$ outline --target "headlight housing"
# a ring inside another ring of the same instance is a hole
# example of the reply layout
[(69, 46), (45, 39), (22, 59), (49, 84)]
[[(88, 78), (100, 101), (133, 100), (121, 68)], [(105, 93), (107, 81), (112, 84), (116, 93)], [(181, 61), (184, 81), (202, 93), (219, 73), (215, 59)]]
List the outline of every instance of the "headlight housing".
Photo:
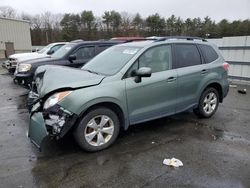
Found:
[(44, 109), (47, 109), (53, 106), (59, 102), (71, 93), (73, 91), (64, 91), (62, 92), (56, 93), (51, 96), (45, 101), (44, 105)]
[(32, 66), (30, 65), (32, 64), (26, 64), (22, 63), (18, 65), (18, 72), (26, 72), (30, 70)]

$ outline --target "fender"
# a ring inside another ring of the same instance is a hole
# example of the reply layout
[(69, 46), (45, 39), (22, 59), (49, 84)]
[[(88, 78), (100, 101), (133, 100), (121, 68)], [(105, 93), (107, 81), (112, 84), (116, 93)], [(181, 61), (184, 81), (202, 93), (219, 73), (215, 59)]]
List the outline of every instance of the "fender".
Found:
[(93, 106), (103, 103), (112, 103), (118, 106), (121, 110), (123, 114), (124, 120), (124, 128), (125, 130), (128, 129), (129, 125), (128, 113), (127, 108), (126, 106), (122, 105), (122, 103), (118, 100), (116, 98), (108, 97), (101, 97), (89, 101), (83, 105), (79, 107), (75, 113), (80, 117), (90, 108)]
[(206, 87), (207, 89), (208, 85), (212, 84), (216, 83), (214, 84), (219, 84), (221, 87), (222, 89), (222, 85), (220, 81), (221, 80), (215, 79), (207, 81), (204, 85), (203, 83), (203, 85), (199, 91), (199, 98), (198, 99), (199, 101), (202, 94)]

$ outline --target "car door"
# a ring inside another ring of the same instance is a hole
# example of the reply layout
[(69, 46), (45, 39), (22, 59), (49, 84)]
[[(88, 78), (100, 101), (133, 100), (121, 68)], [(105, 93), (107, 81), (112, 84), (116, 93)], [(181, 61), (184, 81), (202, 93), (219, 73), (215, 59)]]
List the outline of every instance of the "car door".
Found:
[(73, 52), (70, 56), (75, 56), (75, 60), (68, 60), (70, 61), (69, 66), (79, 68), (77, 67), (81, 67), (85, 64), (95, 56), (95, 46), (93, 45), (89, 46), (84, 46), (79, 48)]
[(188, 44), (184, 43), (186, 44), (174, 44), (174, 55), (173, 68), (175, 68), (177, 72), (178, 81), (177, 96), (178, 100), (177, 104), (176, 109), (177, 112), (186, 110), (194, 106), (198, 102), (199, 98), (199, 93), (202, 81), (204, 77), (208, 74), (208, 71), (205, 63), (204, 65), (203, 62), (202, 57), (196, 45), (194, 44)]
[[(160, 117), (170, 114), (175, 113), (177, 85), (176, 82), (177, 75), (176, 70), (171, 70), (172, 58), (171, 45), (162, 45), (160, 46), (152, 47), (141, 55), (127, 73), (127, 78), (125, 79), (126, 85), (126, 91), (128, 111), (129, 115), (130, 123), (133, 124)], [(133, 72), (140, 67), (149, 67), (152, 69), (152, 73), (151, 77), (146, 78), (142, 78), (142, 81), (138, 83), (135, 82), (135, 77), (133, 77)]]

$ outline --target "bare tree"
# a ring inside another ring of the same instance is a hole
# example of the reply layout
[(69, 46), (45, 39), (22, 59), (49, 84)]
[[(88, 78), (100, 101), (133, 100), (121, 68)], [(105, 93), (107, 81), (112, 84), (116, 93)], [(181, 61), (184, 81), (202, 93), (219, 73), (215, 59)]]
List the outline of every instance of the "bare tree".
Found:
[(0, 15), (1, 17), (12, 18), (16, 18), (17, 17), (17, 13), (16, 10), (9, 6), (0, 6)]
[(134, 17), (133, 15), (128, 13), (129, 12), (122, 12), (120, 13), (121, 17), (121, 28), (123, 32), (123, 35), (129, 35), (130, 32), (129, 32), (132, 27), (133, 17)]

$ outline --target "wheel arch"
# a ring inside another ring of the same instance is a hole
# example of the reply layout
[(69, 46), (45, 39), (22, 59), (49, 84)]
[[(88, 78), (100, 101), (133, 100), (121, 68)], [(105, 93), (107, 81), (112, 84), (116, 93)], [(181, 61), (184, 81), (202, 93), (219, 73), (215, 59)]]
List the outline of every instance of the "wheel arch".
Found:
[(207, 83), (205, 87), (204, 87), (200, 93), (200, 97), (204, 91), (208, 88), (214, 88), (218, 91), (219, 97), (219, 102), (222, 103), (223, 101), (223, 93), (222, 86), (218, 81), (215, 81)]
[(126, 118), (126, 111), (122, 105), (117, 102), (113, 100), (101, 99), (100, 99), (96, 101), (91, 101), (87, 104), (83, 106), (85, 107), (81, 109), (79, 115), (79, 119), (78, 123), (82, 118), (82, 117), (90, 111), (99, 107), (105, 107), (113, 111), (117, 114), (118, 117), (122, 128), (126, 130), (128, 128), (129, 124), (128, 118)]

